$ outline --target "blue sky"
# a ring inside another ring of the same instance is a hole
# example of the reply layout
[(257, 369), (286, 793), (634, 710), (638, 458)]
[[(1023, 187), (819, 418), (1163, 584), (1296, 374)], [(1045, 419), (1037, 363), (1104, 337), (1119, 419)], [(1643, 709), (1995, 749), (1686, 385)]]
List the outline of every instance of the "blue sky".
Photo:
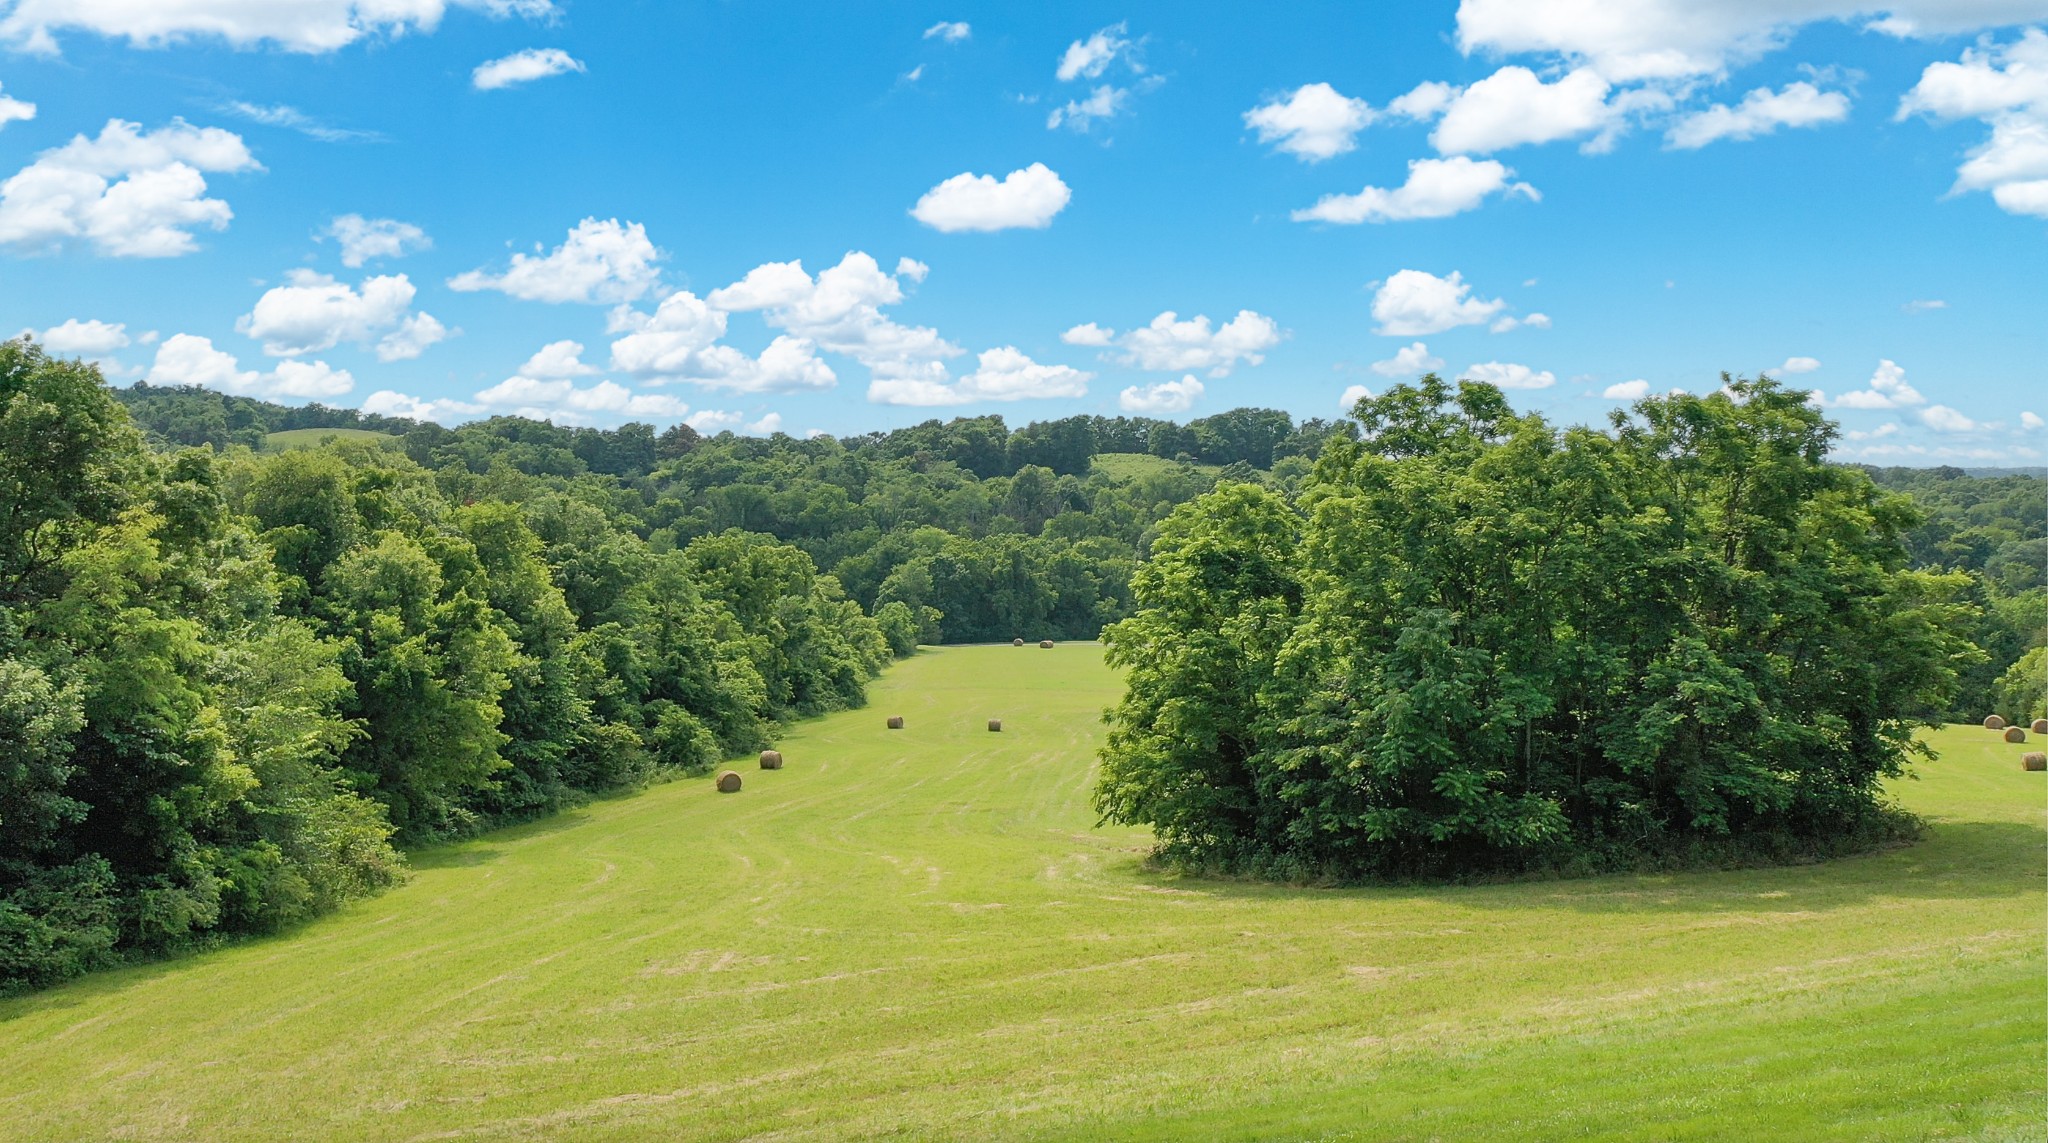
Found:
[(142, 378), (456, 420), (506, 411), (590, 424), (688, 419), (705, 430), (853, 432), (992, 410), (1016, 423), (1086, 411), (1194, 417), (1249, 403), (1332, 417), (1349, 388), (1378, 391), (1424, 369), (1503, 382), (1520, 407), (1591, 423), (1635, 393), (1714, 389), (1723, 370), (1811, 386), (1848, 431), (1840, 455), (1885, 463), (2040, 463), (2048, 432), (2048, 0), (1916, 0), (1887, 6), (1825, 0), (1468, 0), (1461, 4), (1142, 5), (704, 4), (571, 0), (0, 0), (0, 320), (104, 364), (115, 384)]

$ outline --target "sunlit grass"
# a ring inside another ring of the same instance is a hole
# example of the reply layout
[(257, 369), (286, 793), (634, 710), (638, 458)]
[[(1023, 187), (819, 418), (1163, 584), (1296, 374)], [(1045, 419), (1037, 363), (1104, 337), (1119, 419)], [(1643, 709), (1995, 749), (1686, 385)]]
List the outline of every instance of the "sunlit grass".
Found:
[(1819, 866), (1469, 887), (1334, 891), (1168, 879), (1143, 869), (1144, 834), (1096, 827), (1086, 800), (1100, 714), (1116, 687), (1095, 646), (929, 651), (890, 672), (867, 709), (801, 725), (782, 742), (787, 769), (746, 774), (737, 796), (693, 779), (419, 857), (411, 884), (296, 933), (0, 1004), (0, 1138), (988, 1138), (1329, 1139), (2042, 1138), (2048, 1021), (2043, 780), (1986, 731), (1956, 727), (1934, 736), (1944, 756), (1898, 791), (1934, 828), (1918, 846)]

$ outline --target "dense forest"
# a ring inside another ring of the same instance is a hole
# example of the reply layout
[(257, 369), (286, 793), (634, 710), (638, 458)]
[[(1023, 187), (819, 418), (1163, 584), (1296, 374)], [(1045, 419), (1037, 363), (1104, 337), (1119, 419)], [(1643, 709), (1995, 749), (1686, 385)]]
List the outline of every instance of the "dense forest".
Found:
[(1220, 487), (1170, 516), (1133, 584), (1137, 614), (1105, 630), (1112, 661), (1128, 669), (1128, 694), (1113, 713), (1097, 798), (1106, 819), (1152, 826), (1166, 858), (1191, 867), (1347, 879), (1610, 868), (1648, 861), (1828, 853), (1909, 830), (1885, 808), (1878, 785), (1925, 751), (1913, 731), (1955, 704), (1959, 671), (1988, 659), (1971, 641), (1984, 603), (2039, 608), (2039, 571), (2003, 554), (2039, 541), (1995, 524), (2009, 510), (2039, 517), (2042, 498), (1954, 497), (1930, 513), (1855, 469), (1825, 463), (1836, 429), (1797, 392), (1768, 381), (1731, 381), (1708, 398), (1679, 394), (1640, 401), (1603, 432), (1515, 414), (1493, 386), (1428, 379), (1358, 404), (1359, 434), (1332, 440), (1295, 496), (1241, 483)]
[[(761, 747), (785, 720), (862, 704), (867, 680), (921, 643), (1093, 638), (1109, 627), (1113, 652), (1138, 669), (1140, 632), (1190, 574), (1216, 598), (1158, 634), (1160, 663), (1222, 636), (1278, 647), (1298, 628), (1319, 633), (1315, 662), (1345, 661), (1354, 611), (1326, 607), (1325, 580), (1354, 560), (1313, 530), (1342, 503), (1370, 504), (1385, 537), (1416, 529), (1450, 545), (1492, 521), (1520, 536), (1539, 524), (1471, 476), (1526, 466), (1555, 520), (1674, 509), (1713, 484), (1650, 496), (1654, 466), (1637, 455), (1619, 491), (1573, 466), (1641, 429), (1559, 435), (1533, 419), (1371, 406), (1367, 421), (1295, 422), (1281, 411), (1242, 409), (1190, 422), (1080, 416), (1013, 429), (992, 415), (843, 438), (701, 436), (686, 426), (587, 429), (501, 417), (452, 428), (311, 405), (293, 409), (195, 388), (106, 387), (95, 370), (16, 341), (0, 347), (0, 989), (39, 985), (113, 961), (286, 926), (403, 877), (402, 848), (535, 816)], [(1952, 470), (1871, 470), (1896, 498), (1867, 493), (1833, 517), (1850, 571), (1925, 585), (1927, 613), (1989, 654), (1956, 643), (1942, 668), (1883, 692), (1925, 717), (1964, 716), (2038, 696), (2048, 592), (2041, 582), (2042, 482), (2025, 476), (1983, 481)], [(1443, 654), (1477, 671), (1456, 625), (1494, 592), (1522, 592), (1512, 536), (1484, 539), (1504, 568), (1427, 615), (1407, 653), (1419, 680)], [(1498, 754), (1520, 726), (1529, 751), (1570, 735), (1534, 717), (1536, 698), (1480, 690), (1457, 701), (1495, 707), (1477, 741)], [(1851, 805), (1902, 758), (1896, 711), (1854, 738), (1855, 763), (1836, 792)], [(1511, 609), (1489, 618), (1552, 646), (1529, 671), (1587, 667), (1569, 656), (1591, 594), (1566, 619)], [(1373, 501), (1353, 487), (1379, 464), (1425, 459), (1456, 514), (1422, 513), (1422, 487)], [(1291, 651), (1284, 661), (1306, 711), (1363, 695)], [(1781, 468), (1830, 506), (1868, 484), (1859, 473), (1808, 459)], [(1226, 733), (1187, 739), (1237, 767), (1259, 720)], [(1492, 822), (1553, 837), (1558, 824), (1530, 804)], [(338, 430), (318, 447), (279, 448), (292, 430)], [(1706, 541), (1696, 534), (1665, 556), (1694, 560)], [(1209, 549), (1219, 529), (1254, 550)], [(1231, 666), (1210, 684), (1251, 687)], [(1285, 780), (1282, 807), (1311, 796)], [(1926, 664), (1886, 652), (1897, 673)], [(1751, 603), (1731, 595), (1729, 625)], [(1760, 691), (1755, 703), (1807, 701)]]

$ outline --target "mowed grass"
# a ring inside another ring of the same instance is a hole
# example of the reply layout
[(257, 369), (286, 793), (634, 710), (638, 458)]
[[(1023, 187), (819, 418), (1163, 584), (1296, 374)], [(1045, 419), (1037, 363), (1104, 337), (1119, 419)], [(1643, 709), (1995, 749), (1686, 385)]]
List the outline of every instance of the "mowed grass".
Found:
[(1126, 483), (1144, 477), (1169, 475), (1180, 470), (1184, 466), (1202, 474), (1213, 475), (1221, 471), (1223, 466), (1177, 461), (1145, 454), (1115, 453), (1103, 453), (1095, 456), (1091, 465), (1092, 472), (1106, 477), (1115, 483)]
[(1117, 687), (1096, 646), (951, 648), (917, 655), (875, 686), (872, 707), (798, 726), (782, 743), (787, 769), (746, 775), (736, 796), (691, 779), (419, 857), (412, 883), (296, 933), (0, 1003), (0, 1136), (16, 1139), (927, 1139), (2041, 1139), (2048, 1102), (2045, 783), (1987, 731), (1955, 727), (1934, 736), (1944, 756), (1898, 793), (1935, 825), (1921, 845), (1821, 866), (1469, 887), (1329, 890), (1171, 879), (1143, 868), (1144, 833), (1096, 827), (1087, 802), (1101, 713)]

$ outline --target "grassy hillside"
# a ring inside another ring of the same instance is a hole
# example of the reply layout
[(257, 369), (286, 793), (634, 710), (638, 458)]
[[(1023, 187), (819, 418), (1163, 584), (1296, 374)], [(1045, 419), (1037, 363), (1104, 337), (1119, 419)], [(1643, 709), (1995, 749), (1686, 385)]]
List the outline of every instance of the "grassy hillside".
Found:
[(1222, 466), (1176, 461), (1147, 454), (1131, 453), (1103, 453), (1095, 456), (1091, 463), (1091, 471), (1119, 483), (1125, 483), (1142, 477), (1169, 474), (1180, 471), (1184, 463), (1193, 470), (1212, 476), (1221, 471)]
[(398, 439), (390, 434), (361, 429), (347, 428), (305, 428), (268, 433), (264, 439), (264, 451), (271, 452), (297, 448), (317, 447), (329, 439), (352, 440), (375, 442), (392, 442)]
[(425, 855), (411, 884), (292, 934), (166, 965), (118, 971), (0, 1006), (0, 1136), (12, 1138), (930, 1138), (2040, 1139), (2048, 975), (2043, 952), (2044, 783), (1985, 731), (1954, 727), (1935, 736), (1945, 756), (1898, 793), (1936, 825), (1922, 845), (1827, 866), (1473, 887), (1338, 891), (1172, 880), (1141, 869), (1142, 834), (1092, 828), (1089, 762), (1115, 682), (1092, 645), (1055, 648), (959, 647), (918, 655), (877, 683), (871, 708), (803, 724), (782, 743), (789, 768), (746, 775), (737, 796), (695, 779)]

